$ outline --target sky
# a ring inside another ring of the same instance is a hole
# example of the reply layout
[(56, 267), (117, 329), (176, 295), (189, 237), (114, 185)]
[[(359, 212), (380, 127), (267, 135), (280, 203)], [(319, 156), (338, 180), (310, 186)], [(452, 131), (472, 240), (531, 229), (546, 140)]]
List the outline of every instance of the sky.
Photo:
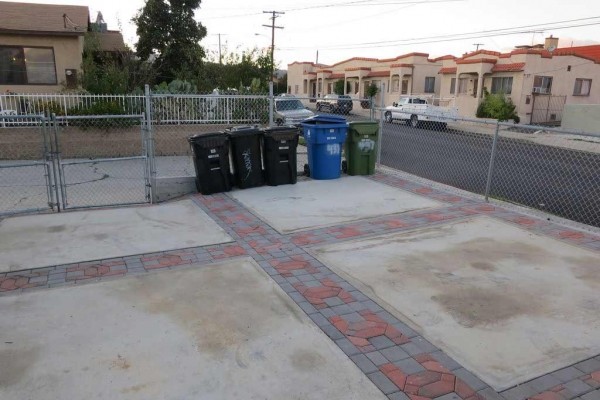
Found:
[[(203, 0), (195, 18), (207, 27), (208, 35), (201, 43), (210, 53), (217, 55), (219, 48), (219, 33), (221, 37), (221, 50), (241, 51), (253, 48), (268, 49), (271, 43), (271, 29), (262, 26), (271, 24), (270, 15), (262, 11), (284, 11), (276, 20), (276, 25), (284, 27), (275, 31), (275, 60), (279, 68), (286, 69), (288, 64), (295, 61), (317, 61), (324, 64), (331, 64), (353, 57), (390, 58), (413, 52), (427, 53), (434, 57), (450, 54), (457, 56), (476, 49), (478, 42), (481, 49), (500, 51), (510, 50), (516, 46), (543, 42), (546, 36), (560, 37), (560, 47), (594, 44), (600, 44), (600, 1), (579, 0), (319, 0)], [(133, 46), (137, 40), (134, 25), (130, 20), (144, 4), (144, 0), (20, 0), (31, 3), (87, 5), (94, 21), (97, 12), (101, 11), (110, 29), (121, 29), (126, 42)]]

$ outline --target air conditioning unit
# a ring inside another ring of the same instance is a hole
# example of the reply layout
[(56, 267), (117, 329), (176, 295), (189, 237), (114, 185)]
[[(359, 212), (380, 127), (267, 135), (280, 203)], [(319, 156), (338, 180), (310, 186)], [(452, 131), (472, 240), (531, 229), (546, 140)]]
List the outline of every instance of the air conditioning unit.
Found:
[(533, 93), (536, 94), (547, 94), (549, 93), (549, 89), (548, 88), (540, 87), (534, 87), (533, 89)]

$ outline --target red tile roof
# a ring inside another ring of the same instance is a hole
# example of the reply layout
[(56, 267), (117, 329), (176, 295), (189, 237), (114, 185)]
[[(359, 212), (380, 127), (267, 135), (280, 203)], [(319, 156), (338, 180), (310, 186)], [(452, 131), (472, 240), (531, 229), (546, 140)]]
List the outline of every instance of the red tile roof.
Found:
[(559, 48), (555, 50), (552, 54), (558, 56), (565, 56), (572, 55), (576, 56), (593, 61), (600, 64), (600, 45), (591, 45), (589, 46), (582, 46), (566, 48)]
[(457, 59), (456, 64), (477, 64), (481, 63), (492, 64), (496, 64), (497, 60), (496, 59), (480, 58), (478, 59), (464, 59), (458, 60)]
[(441, 74), (456, 74), (457, 70), (457, 68), (455, 67), (444, 67), (446, 68), (441, 68), (439, 72)]
[(334, 73), (336, 74), (331, 74), (329, 77), (329, 79), (343, 79), (345, 76), (345, 74), (341, 73)]
[(513, 63), (509, 64), (497, 64), (492, 68), (492, 72), (516, 72), (523, 71), (525, 66), (525, 63)]
[(346, 68), (345, 71), (355, 71), (362, 70), (369, 71), (372, 69), (368, 67), (352, 67), (350, 68)]
[(389, 77), (390, 75), (390, 71), (372, 71), (366, 76), (369, 77)]
[(452, 55), (446, 55), (444, 56), (439, 57), (429, 60), (435, 62), (446, 60), (454, 60), (458, 58)]

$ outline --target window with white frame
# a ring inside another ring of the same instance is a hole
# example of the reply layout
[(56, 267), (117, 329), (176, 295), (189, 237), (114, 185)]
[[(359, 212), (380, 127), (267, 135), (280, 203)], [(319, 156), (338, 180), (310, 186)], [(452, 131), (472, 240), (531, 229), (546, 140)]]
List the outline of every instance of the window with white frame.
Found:
[(576, 96), (588, 96), (590, 95), (592, 80), (590, 79), (577, 78), (575, 81), (574, 91), (573, 95)]
[(467, 94), (468, 92), (469, 80), (470, 82), (469, 78), (460, 78), (459, 80), (459, 84), (458, 93), (461, 94)]
[(27, 85), (53, 85), (57, 84), (57, 78), (55, 65), (54, 52), (53, 48), (20, 47), (18, 46), (0, 46), (0, 84)]
[(512, 94), (513, 77), (493, 77), (492, 79), (491, 94), (497, 94), (501, 93), (504, 94)]
[(393, 79), (392, 82), (391, 89), (392, 87), (392, 92), (398, 92), (400, 89), (400, 80), (398, 79)]
[(535, 76), (534, 78), (533, 93), (545, 94), (549, 94), (551, 93), (552, 85), (553, 78), (548, 76)]
[(425, 80), (425, 84), (424, 93), (434, 93), (435, 91), (435, 77), (426, 77)]
[(450, 91), (449, 91), (451, 95), (453, 95), (455, 94), (456, 86), (456, 78), (451, 78)]

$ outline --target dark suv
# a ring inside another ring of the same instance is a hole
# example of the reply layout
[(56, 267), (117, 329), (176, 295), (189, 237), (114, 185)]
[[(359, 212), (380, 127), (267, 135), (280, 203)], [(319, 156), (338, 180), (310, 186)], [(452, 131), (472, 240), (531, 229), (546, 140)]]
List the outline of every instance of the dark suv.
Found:
[(316, 107), (317, 111), (325, 111), (333, 113), (349, 114), (353, 107), (353, 102), (351, 97), (347, 95), (342, 95), (330, 94), (322, 98), (317, 100)]

